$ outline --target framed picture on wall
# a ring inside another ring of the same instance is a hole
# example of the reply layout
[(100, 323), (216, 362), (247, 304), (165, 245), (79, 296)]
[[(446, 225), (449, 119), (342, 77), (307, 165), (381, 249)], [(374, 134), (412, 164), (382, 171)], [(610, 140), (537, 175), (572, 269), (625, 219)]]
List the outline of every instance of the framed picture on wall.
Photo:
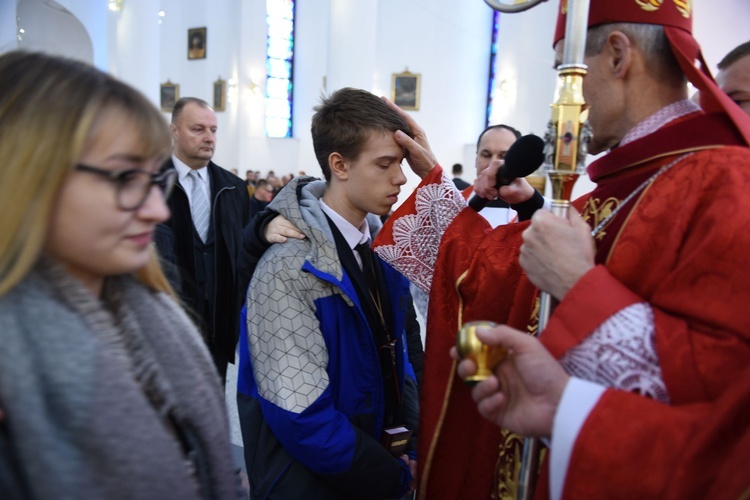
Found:
[(408, 71), (392, 74), (392, 79), (391, 100), (400, 107), (405, 110), (418, 110), (420, 103), (420, 95), (421, 75), (412, 73)]
[(179, 85), (167, 80), (167, 82), (160, 85), (160, 101), (161, 111), (170, 112), (173, 110), (174, 106), (179, 98)]
[(213, 84), (213, 109), (217, 112), (221, 111), (225, 111), (226, 103), (226, 89), (227, 81), (220, 78)]
[(205, 59), (207, 51), (207, 27), (195, 28), (188, 29), (188, 60), (199, 59)]

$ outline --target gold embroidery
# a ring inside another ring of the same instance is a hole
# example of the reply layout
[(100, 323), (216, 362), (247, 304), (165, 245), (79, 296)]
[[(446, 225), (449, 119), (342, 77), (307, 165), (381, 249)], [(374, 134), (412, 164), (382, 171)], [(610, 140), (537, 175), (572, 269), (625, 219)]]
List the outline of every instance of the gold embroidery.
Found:
[[(590, 198), (584, 206), (582, 215), (584, 220), (588, 222), (593, 218), (593, 223), (589, 224), (593, 227), (597, 227), (601, 221), (605, 220), (612, 215), (613, 211), (615, 211), (622, 201), (614, 197), (610, 197), (602, 202), (597, 198)], [(595, 239), (602, 240), (606, 234), (606, 232), (602, 230), (596, 234)]]
[(491, 494), (492, 500), (514, 500), (517, 498), (518, 484), (518, 478), (520, 471), (523, 442), (522, 438), (506, 430), (501, 430), (502, 440), (499, 446), (499, 450), (498, 459), (496, 465), (496, 471), (495, 486)]
[(534, 302), (534, 306), (531, 314), (529, 323), (527, 326), (527, 333), (533, 336), (536, 336), (538, 332), (539, 320), (539, 315), (541, 302), (539, 297), (537, 297)]
[(635, 0), (636, 4), (640, 6), (644, 10), (649, 12), (653, 12), (658, 10), (662, 5), (664, 0)]
[(563, 15), (567, 15), (568, 9), (568, 0), (562, 0), (561, 3), (561, 14)]
[(684, 18), (689, 19), (691, 15), (693, 7), (693, 0), (674, 0), (674, 3), (677, 8), (677, 10), (681, 13)]

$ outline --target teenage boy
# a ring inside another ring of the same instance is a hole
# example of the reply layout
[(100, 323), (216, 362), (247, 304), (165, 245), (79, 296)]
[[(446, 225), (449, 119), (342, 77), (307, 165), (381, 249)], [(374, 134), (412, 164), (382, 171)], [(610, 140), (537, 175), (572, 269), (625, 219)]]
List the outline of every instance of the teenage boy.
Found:
[[(271, 246), (259, 261), (248, 292), (246, 333), (241, 342), (238, 402), (252, 496), (258, 498), (396, 498), (411, 491), (415, 469), (414, 436), (409, 439), (407, 430), (415, 431), (417, 418), (417, 385), (407, 354), (404, 329), (406, 310), (410, 301), (408, 280), (371, 253), (370, 242), (380, 223), (378, 217), (389, 212), (406, 180), (401, 168), (404, 151), (394, 140), (394, 132), (401, 131), (411, 136), (411, 130), (402, 118), (377, 97), (363, 90), (344, 88), (323, 99), (312, 120), (313, 146), (326, 181), (296, 176), (268, 207), (293, 222), (306, 237)], [(391, 446), (408, 439), (408, 446), (403, 452)], [(386, 446), (386, 435), (396, 437)]]

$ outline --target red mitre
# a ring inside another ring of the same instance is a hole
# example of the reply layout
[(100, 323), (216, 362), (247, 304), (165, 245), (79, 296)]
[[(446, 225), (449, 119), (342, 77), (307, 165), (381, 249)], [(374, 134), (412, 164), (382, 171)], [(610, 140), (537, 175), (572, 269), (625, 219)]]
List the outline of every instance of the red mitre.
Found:
[[(617, 23), (632, 23), (662, 25), (680, 29), (688, 33), (692, 33), (692, 0), (590, 0), (588, 24), (589, 28), (602, 24)], [(554, 43), (565, 37), (565, 29), (566, 17), (570, 0), (561, 0), (554, 39)]]
[[(697, 41), (692, 36), (693, 0), (590, 0), (588, 24), (589, 28), (602, 24), (617, 23), (632, 23), (660, 25), (664, 27), (664, 31), (676, 58), (687, 78), (700, 92), (701, 106), (707, 113), (716, 112), (726, 113), (745, 140), (746, 145), (750, 145), (750, 118), (723, 92), (718, 88), (706, 64)], [(565, 25), (569, 2), (576, 0), (561, 0), (554, 39), (554, 43), (565, 37)]]

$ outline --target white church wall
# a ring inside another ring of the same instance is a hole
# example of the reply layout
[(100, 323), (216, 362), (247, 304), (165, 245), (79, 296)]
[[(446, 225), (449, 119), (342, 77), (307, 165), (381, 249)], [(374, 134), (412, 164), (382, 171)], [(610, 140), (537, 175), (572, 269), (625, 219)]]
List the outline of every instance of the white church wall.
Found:
[(719, 3), (715, 0), (694, 0), (694, 25), (693, 29), (694, 35), (700, 44), (707, 63), (715, 75), (717, 63), (731, 50), (744, 42), (750, 41), (750, 31), (748, 27), (750, 23), (750, 1), (744, 0), (723, 0)]
[(6, 52), (16, 49), (18, 46), (16, 17), (17, 17), (17, 7), (16, 3), (9, 1), (0, 1), (0, 53)]
[[(421, 94), (419, 110), (409, 112), (425, 130), (438, 160), (444, 168), (449, 169), (453, 163), (464, 161), (464, 145), (475, 140), (477, 135), (484, 127), (492, 25), (492, 10), (482, 2), (458, 2), (451, 0), (416, 0), (409, 2), (394, 0), (380, 0), (378, 20), (378, 56), (375, 92), (390, 96), (392, 73), (401, 73), (407, 68), (410, 72), (421, 74)], [(407, 184), (401, 193), (408, 193), (418, 185), (419, 179), (409, 171)], [(400, 201), (406, 198), (406, 194), (402, 194)]]
[[(288, 172), (297, 174), (301, 170), (308, 175), (323, 176), (315, 158), (310, 130), (313, 107), (318, 104), (321, 96), (333, 87), (328, 74), (331, 57), (329, 48), (331, 43), (330, 34), (331, 5), (329, 1), (318, 0), (316, 1), (297, 2), (296, 15), (298, 20), (295, 29), (296, 40), (294, 73), (295, 95), (293, 111), (294, 133), (299, 149), (299, 158)], [(284, 166), (277, 164), (277, 173)]]
[[(57, 0), (57, 2), (75, 16), (85, 28), (92, 44), (93, 52), (92, 56), (93, 60), (93, 65), (105, 71), (108, 69), (108, 53), (107, 49), (108, 31), (108, 9), (102, 8), (102, 3), (98, 0)], [(48, 6), (51, 2), (45, 2)]]
[[(243, 16), (238, 14), (241, 2), (237, 0), (215, 0), (208, 2), (201, 0), (161, 0), (161, 7), (165, 15), (159, 28), (160, 42), (155, 49), (159, 52), (160, 63), (156, 88), (168, 80), (179, 85), (180, 97), (197, 97), (213, 105), (213, 84), (220, 78), (226, 81), (238, 78), (239, 55), (242, 51), (241, 33)], [(239, 145), (239, 110), (236, 102), (226, 103), (225, 111), (217, 111), (218, 136), (214, 162), (227, 169), (238, 168), (240, 162)], [(188, 60), (188, 29), (206, 27), (206, 58)], [(165, 113), (165, 117), (170, 120), (170, 113)]]
[(80, 20), (75, 15), (58, 3), (53, 0), (46, 2), (42, 0), (19, 0), (17, 4), (16, 14), (19, 31), (17, 41), (17, 48), (29, 51), (46, 51), (56, 55), (78, 59), (91, 64), (94, 60), (92, 39)]
[[(59, 0), (59, 4), (71, 11), (86, 30), (93, 46), (93, 55), (79, 54), (139, 88), (158, 105), (158, 85), (168, 79), (180, 85), (181, 96), (191, 95), (212, 101), (213, 82), (219, 77), (231, 82), (226, 110), (218, 113), (220, 132), (215, 161), (229, 169), (275, 170), (277, 174), (305, 172), (320, 175), (314, 158), (309, 131), (311, 112), (323, 90), (331, 91), (356, 75), (352, 82), (378, 94), (390, 95), (391, 74), (407, 69), (422, 75), (420, 109), (409, 113), (425, 128), (439, 160), (445, 167), (463, 161), (467, 177), (473, 178), (473, 144), (485, 121), (492, 11), (480, 0), (376, 0), (355, 9), (344, 0), (307, 0), (297, 2), (296, 25), (294, 139), (266, 139), (263, 118), (266, 28), (264, 1), (226, 0), (124, 0), (121, 14), (109, 13), (103, 0)], [(499, 80), (506, 80), (507, 97), (493, 122), (506, 122), (526, 132), (542, 134), (549, 115), (555, 81), (552, 65), (551, 37), (558, 1), (552, 0), (530, 11), (500, 18)], [(720, 10), (711, 0), (695, 0), (695, 34), (712, 69), (727, 51), (748, 39), (745, 20), (750, 18), (750, 3), (745, 0), (723, 0)], [(16, 18), (19, 1), (0, 2), (0, 52), (16, 48)], [(187, 60), (187, 28), (207, 27), (207, 59)], [(357, 42), (346, 43), (330, 34), (346, 32), (362, 33), (365, 61), (357, 67), (340, 64), (356, 55)], [(349, 10), (369, 13), (363, 18), (345, 18)], [(56, 51), (54, 40), (34, 48)], [(42, 4), (41, 0), (21, 0), (29, 5)], [(158, 26), (159, 9), (167, 13)], [(417, 183), (411, 176), (405, 192)]]

